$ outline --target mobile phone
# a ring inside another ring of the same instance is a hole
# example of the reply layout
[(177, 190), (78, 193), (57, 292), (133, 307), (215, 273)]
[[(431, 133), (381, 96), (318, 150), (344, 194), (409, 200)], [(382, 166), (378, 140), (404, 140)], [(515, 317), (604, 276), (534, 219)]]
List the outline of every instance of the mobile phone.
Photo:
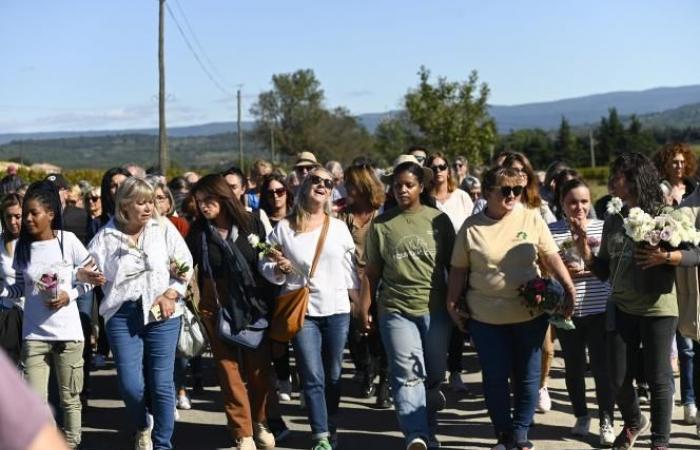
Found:
[(151, 307), (150, 311), (151, 313), (158, 322), (162, 319), (162, 311), (160, 305), (161, 304), (155, 304)]

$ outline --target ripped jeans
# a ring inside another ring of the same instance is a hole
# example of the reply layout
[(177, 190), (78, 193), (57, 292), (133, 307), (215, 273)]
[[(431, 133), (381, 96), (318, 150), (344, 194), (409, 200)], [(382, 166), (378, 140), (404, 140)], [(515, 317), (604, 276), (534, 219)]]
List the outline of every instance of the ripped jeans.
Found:
[(381, 336), (387, 353), (392, 391), (400, 428), (408, 442), (417, 437), (427, 440), (437, 433), (437, 411), (444, 406), (444, 400), (439, 390), (440, 385), (444, 378), (447, 360), (447, 353), (452, 325), (445, 308), (420, 316), (409, 316), (397, 312), (381, 311), (379, 315), (379, 324)]
[(82, 407), (79, 395), (83, 386), (83, 342), (77, 341), (42, 341), (28, 340), (23, 343), (21, 360), (26, 380), (31, 387), (45, 402), (48, 397), (49, 370), (52, 366), (56, 371), (56, 377), (58, 384), (61, 409), (63, 414), (63, 423), (66, 440), (71, 448), (78, 447), (81, 441), (81, 413)]

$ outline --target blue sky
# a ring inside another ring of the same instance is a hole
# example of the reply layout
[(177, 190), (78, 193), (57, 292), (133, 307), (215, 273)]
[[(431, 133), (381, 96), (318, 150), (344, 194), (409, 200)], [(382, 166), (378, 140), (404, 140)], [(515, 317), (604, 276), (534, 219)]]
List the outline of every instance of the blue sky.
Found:
[[(186, 33), (188, 22), (204, 52), (199, 56), (228, 93), (222, 92), (202, 71), (180, 35), (172, 18), (166, 14), (167, 117), (169, 126), (235, 119), (235, 101), (229, 96), (242, 84), (245, 118), (259, 91), (269, 89), (272, 74), (312, 68), (323, 85), (328, 107), (344, 106), (357, 114), (398, 108), (403, 94), (417, 82), (416, 72), (422, 63), (436, 75), (463, 81), (474, 68), (490, 87), (492, 104), (518, 104), (605, 92), (700, 83), (700, 2), (692, 0), (605, 1), (546, 0), (518, 1), (313, 1), (168, 0), (168, 4)], [(0, 5), (0, 132), (105, 129), (148, 127), (157, 125), (157, 0), (1, 0)]]

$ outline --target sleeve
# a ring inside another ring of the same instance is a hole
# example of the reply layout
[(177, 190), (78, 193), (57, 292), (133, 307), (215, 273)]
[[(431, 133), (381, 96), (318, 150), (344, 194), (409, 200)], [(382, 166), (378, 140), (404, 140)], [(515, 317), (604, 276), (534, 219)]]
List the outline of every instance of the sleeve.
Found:
[(381, 242), (377, 228), (377, 224), (373, 222), (368, 230), (365, 242), (364, 261), (365, 265), (372, 265), (382, 269), (383, 266), (383, 261), (380, 248)]
[(535, 226), (538, 238), (537, 246), (539, 254), (547, 256), (554, 253), (558, 253), (559, 249), (552, 236), (552, 234), (544, 219), (538, 214), (534, 214)]
[[(276, 266), (276, 262), (267, 257), (259, 258), (258, 265), (259, 271), (262, 276), (271, 283), (278, 285), (283, 285), (286, 280), (286, 275), (279, 273), (275, 270)], [(282, 230), (282, 222), (281, 220), (269, 235), (267, 241), (272, 245), (278, 245), (282, 246), (283, 242), (281, 238)]]
[(453, 224), (452, 223), (446, 214), (442, 214), (438, 219), (443, 219), (438, 222), (440, 226), (439, 235), (444, 237), (440, 243), (441, 255), (439, 256), (439, 260), (444, 262), (444, 264), (447, 269), (451, 266), (452, 254), (454, 250), (455, 240), (456, 236)]
[(11, 285), (4, 285), (0, 293), (0, 297), (11, 299), (18, 299), (25, 295), (25, 279), (24, 274), (22, 271), (15, 269), (15, 283)]
[(71, 243), (73, 259), (72, 263), (74, 268), (73, 275), (73, 288), (68, 293), (70, 301), (76, 300), (80, 296), (88, 292), (93, 289), (92, 285), (85, 283), (79, 283), (76, 278), (76, 275), (78, 268), (83, 267), (88, 261), (90, 257), (90, 254), (82, 243), (75, 235), (71, 235)]
[(104, 236), (104, 227), (92, 238), (87, 248), (88, 252), (93, 259), (99, 271), (104, 272), (106, 256)]
[(193, 261), (192, 256), (183, 238), (173, 224), (168, 220), (162, 222), (165, 224), (165, 238), (167, 254), (170, 262), (174, 260), (180, 263), (185, 263), (189, 268), (187, 275), (187, 279), (183, 281), (173, 277), (170, 278), (169, 288), (178, 292), (181, 296), (185, 296), (189, 279), (192, 275), (192, 271)]
[(469, 266), (469, 242), (467, 237), (470, 221), (465, 221), (456, 235), (454, 240), (454, 244), (452, 252), (450, 265), (453, 267), (467, 269)]
[(456, 191), (461, 193), (460, 194), (462, 198), (463, 207), (466, 212), (467, 212), (467, 216), (469, 216), (473, 213), (474, 209), (474, 203), (469, 195), (469, 194), (464, 191), (460, 190)]
[(355, 254), (355, 245), (351, 235), (347, 227), (344, 223), (337, 221), (337, 228), (341, 234), (341, 241), (343, 248), (343, 262), (342, 260), (345, 282), (345, 286), (349, 289), (360, 289), (360, 283), (358, 275)]
[(601, 280), (604, 281), (608, 279), (610, 275), (610, 256), (608, 248), (608, 237), (614, 228), (614, 222), (620, 219), (616, 216), (611, 216), (604, 223), (600, 247), (598, 255), (593, 257), (593, 262), (589, 268), (594, 275)]
[(543, 218), (546, 224), (556, 222), (556, 217), (553, 213), (548, 204), (543, 202), (540, 207), (540, 211)]

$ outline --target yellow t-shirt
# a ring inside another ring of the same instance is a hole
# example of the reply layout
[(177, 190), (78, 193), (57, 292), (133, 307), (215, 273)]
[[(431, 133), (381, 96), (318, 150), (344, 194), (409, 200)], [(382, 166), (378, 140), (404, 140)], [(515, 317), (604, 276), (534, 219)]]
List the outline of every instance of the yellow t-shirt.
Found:
[(464, 268), (468, 269), (468, 288), (466, 298), (470, 315), (477, 321), (492, 324), (505, 324), (525, 322), (534, 317), (530, 310), (521, 304), (522, 298), (519, 293), (519, 286), (539, 275), (537, 257), (557, 253), (558, 249), (545, 222), (538, 211), (522, 207), (518, 207), (499, 220), (490, 219), (484, 212), (471, 216), (465, 221), (457, 235), (451, 261), (452, 267)]

